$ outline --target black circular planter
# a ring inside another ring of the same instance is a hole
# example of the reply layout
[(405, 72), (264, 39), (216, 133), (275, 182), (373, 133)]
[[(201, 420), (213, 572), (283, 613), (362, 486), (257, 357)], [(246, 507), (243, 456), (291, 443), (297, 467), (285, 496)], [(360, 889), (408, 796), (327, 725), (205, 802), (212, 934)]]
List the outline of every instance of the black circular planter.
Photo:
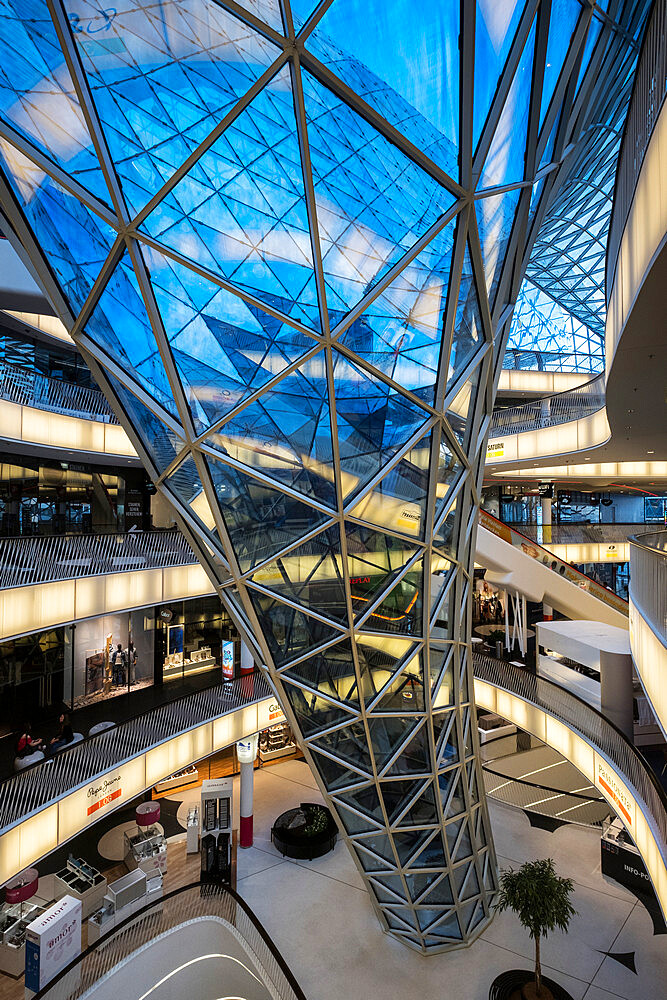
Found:
[[(326, 807), (313, 803), (301, 803), (299, 808), (289, 810), (279, 816), (272, 827), (271, 838), (278, 851), (283, 855), (298, 860), (312, 860), (326, 854), (334, 848), (338, 832), (337, 827), (330, 812)], [(326, 825), (312, 834), (308, 832), (314, 813), (321, 810), (326, 816)]]
[[(510, 970), (499, 975), (493, 982), (489, 991), (489, 1000), (508, 1000), (516, 992), (520, 991), (525, 984), (534, 980), (534, 972), (525, 970)], [(549, 988), (555, 1000), (572, 1000), (571, 995), (560, 985), (549, 978), (543, 975), (542, 980), (543, 985)]]

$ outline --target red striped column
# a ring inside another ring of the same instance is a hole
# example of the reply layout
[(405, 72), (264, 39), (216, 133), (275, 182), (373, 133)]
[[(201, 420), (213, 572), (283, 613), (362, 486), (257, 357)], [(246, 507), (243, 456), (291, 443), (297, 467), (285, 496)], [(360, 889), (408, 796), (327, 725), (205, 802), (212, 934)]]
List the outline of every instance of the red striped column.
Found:
[(258, 734), (237, 742), (237, 756), (240, 767), (240, 813), (239, 846), (244, 849), (253, 846), (253, 804), (254, 782), (254, 762), (257, 754)]

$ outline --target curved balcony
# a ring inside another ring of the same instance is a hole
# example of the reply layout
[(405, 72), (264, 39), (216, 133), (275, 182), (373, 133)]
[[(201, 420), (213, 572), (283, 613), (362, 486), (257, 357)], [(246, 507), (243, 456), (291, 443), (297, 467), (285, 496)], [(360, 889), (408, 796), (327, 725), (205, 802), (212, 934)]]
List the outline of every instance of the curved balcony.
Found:
[[(165, 777), (267, 727), (273, 696), (267, 681), (260, 674), (251, 674), (236, 681), (210, 688), (158, 707), (149, 712), (79, 742), (57, 754), (54, 759), (39, 762), (11, 776), (0, 785), (0, 884), (63, 844), (93, 823), (123, 806)], [(111, 797), (97, 795), (106, 782), (115, 794)]]
[(512, 435), (526, 433), (551, 427), (585, 418), (603, 409), (605, 404), (604, 375), (600, 374), (582, 385), (517, 406), (494, 410), (489, 435), (490, 439), (500, 435)]
[(630, 638), (633, 657), (639, 678), (663, 732), (667, 736), (667, 530), (641, 534), (630, 539)]
[(21, 405), (84, 418), (110, 424), (119, 424), (102, 392), (98, 389), (78, 385), (41, 374), (33, 368), (24, 367), (1, 360), (0, 365), (0, 397)]
[(91, 617), (215, 593), (213, 585), (181, 533), (174, 530), (119, 534), (19, 537), (0, 540), (0, 641)]
[(499, 715), (536, 737), (570, 761), (604, 797), (624, 824), (644, 861), (663, 913), (667, 915), (667, 796), (646, 761), (620, 730), (584, 701), (558, 685), (518, 667), (486, 656), (473, 654), (476, 705)]
[[(134, 913), (109, 934), (91, 946), (60, 973), (36, 996), (36, 1000), (78, 1000), (83, 997), (96, 998), (96, 986), (104, 979), (103, 996), (127, 994), (130, 981), (135, 995), (145, 987), (147, 997), (157, 985), (164, 984), (171, 996), (190, 995), (205, 1000), (219, 995), (220, 982), (224, 982), (225, 994), (262, 1000), (306, 1000), (305, 995), (272, 940), (247, 904), (230, 886), (207, 886), (204, 890), (198, 882), (177, 889)], [(178, 934), (178, 948), (173, 947), (173, 934)], [(156, 969), (162, 977), (156, 985)]]

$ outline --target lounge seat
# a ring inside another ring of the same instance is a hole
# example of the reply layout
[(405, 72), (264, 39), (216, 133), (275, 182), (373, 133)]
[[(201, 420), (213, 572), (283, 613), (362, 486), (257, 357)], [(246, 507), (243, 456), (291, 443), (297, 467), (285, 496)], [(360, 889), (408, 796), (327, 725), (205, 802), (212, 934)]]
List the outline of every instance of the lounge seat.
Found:
[(45, 759), (45, 754), (41, 751), (35, 751), (34, 753), (21, 757), (15, 757), (14, 766), (15, 771), (19, 771), (24, 769)]

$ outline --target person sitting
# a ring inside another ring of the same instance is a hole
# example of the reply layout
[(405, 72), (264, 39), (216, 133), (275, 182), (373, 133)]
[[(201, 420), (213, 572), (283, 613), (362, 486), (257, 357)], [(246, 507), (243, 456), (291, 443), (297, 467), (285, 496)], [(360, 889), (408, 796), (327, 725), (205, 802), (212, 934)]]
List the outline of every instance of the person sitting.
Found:
[(37, 738), (32, 736), (32, 728), (30, 722), (25, 722), (23, 726), (22, 732), (17, 745), (17, 757), (21, 759), (25, 757), (29, 756), (37, 751), (44, 751), (44, 742), (42, 738)]
[(48, 747), (48, 754), (53, 755), (73, 741), (74, 736), (71, 724), (67, 715), (63, 713), (59, 718), (59, 731), (56, 737), (51, 740)]

